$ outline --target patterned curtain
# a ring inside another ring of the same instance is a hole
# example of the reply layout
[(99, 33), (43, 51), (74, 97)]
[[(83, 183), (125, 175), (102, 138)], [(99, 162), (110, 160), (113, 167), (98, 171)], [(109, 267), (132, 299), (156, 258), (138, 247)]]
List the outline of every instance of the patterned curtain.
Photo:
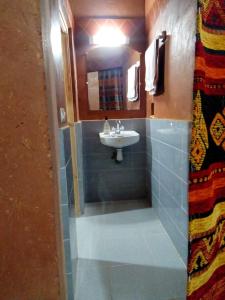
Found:
[(196, 62), (194, 88), (193, 121), (192, 138), (190, 158), (191, 168), (190, 175), (189, 198), (189, 254), (188, 273), (189, 277), (188, 284), (188, 300), (221, 300), (225, 299), (225, 0), (198, 0), (198, 23), (196, 47)]
[(124, 109), (123, 98), (123, 72), (122, 68), (114, 68), (112, 69), (111, 69), (99, 71), (99, 77), (100, 109), (103, 110), (122, 110)]

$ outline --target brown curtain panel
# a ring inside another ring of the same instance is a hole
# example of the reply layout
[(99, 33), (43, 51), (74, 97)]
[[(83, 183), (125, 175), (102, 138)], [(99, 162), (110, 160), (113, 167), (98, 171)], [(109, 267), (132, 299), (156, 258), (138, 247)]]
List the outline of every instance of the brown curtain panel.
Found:
[(189, 251), (188, 274), (189, 275), (187, 296), (188, 300), (221, 300), (225, 299), (225, 0), (198, 0), (198, 7), (196, 53), (196, 58), (194, 84), (193, 121), (192, 138), (190, 154), (190, 162), (191, 166), (190, 175), (189, 198)]

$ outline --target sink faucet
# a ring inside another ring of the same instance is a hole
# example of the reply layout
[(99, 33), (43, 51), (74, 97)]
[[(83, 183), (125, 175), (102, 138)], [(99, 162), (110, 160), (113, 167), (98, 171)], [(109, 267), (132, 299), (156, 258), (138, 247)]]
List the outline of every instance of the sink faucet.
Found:
[(121, 125), (121, 121), (119, 119), (116, 123), (116, 132), (115, 130), (116, 134), (120, 134), (123, 129), (124, 131), (124, 126)]
[(116, 134), (120, 134), (120, 130), (121, 122), (119, 119), (116, 123)]

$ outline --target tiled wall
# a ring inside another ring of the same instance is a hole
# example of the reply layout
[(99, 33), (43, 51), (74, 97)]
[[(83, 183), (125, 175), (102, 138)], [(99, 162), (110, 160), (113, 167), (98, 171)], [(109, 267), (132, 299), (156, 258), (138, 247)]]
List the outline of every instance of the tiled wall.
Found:
[[(126, 130), (134, 129), (141, 134), (140, 142), (129, 147), (124, 148), (123, 153), (125, 159), (121, 163), (117, 163), (112, 159), (113, 149), (109, 147), (102, 145), (99, 138), (98, 133), (103, 130), (103, 121), (82, 121), (84, 170), (85, 186), (85, 202), (113, 201), (139, 199), (147, 198), (146, 177), (146, 160), (145, 119), (131, 119), (129, 120), (122, 120), (122, 125), (124, 125)], [(111, 126), (115, 126), (115, 120), (109, 120)]]
[(152, 205), (157, 211), (160, 219), (178, 251), (186, 264), (188, 240), (187, 242), (188, 210), (187, 190), (188, 188), (188, 151), (189, 135), (191, 123), (187, 121), (182, 121), (151, 119), (146, 119), (146, 133), (147, 161), (148, 167), (147, 178), (152, 190)]
[[(141, 139), (139, 143), (130, 147), (124, 148), (124, 160), (120, 165), (111, 159), (113, 150), (101, 144), (99, 138), (98, 133), (102, 131), (103, 125), (103, 121), (84, 121), (75, 125), (77, 139), (78, 153), (78, 161), (80, 176), (80, 181), (82, 194), (82, 208), (85, 202), (112, 201), (139, 199), (147, 198), (149, 193), (152, 197), (152, 206), (156, 209), (165, 228), (182, 258), (186, 264), (187, 253), (188, 199), (187, 201), (188, 177), (188, 154), (189, 136), (191, 123), (187, 121), (155, 119), (133, 119), (121, 121), (127, 130), (134, 129), (140, 133)], [(110, 119), (110, 125), (115, 127), (115, 121)]]
[[(71, 206), (74, 202), (73, 179), (72, 164), (71, 150), (70, 133), (70, 127), (65, 127), (60, 129), (59, 130), (60, 152), (60, 168), (61, 190), (61, 215), (63, 226), (64, 251), (65, 255), (65, 267), (67, 279), (68, 300), (73, 300), (73, 294), (74, 278), (72, 262), (72, 258), (76, 258), (77, 254), (76, 241), (76, 229), (74, 221), (72, 226), (70, 224), (69, 211), (71, 208)], [(73, 253), (70, 252), (72, 248)], [(72, 229), (70, 231), (70, 225)]]

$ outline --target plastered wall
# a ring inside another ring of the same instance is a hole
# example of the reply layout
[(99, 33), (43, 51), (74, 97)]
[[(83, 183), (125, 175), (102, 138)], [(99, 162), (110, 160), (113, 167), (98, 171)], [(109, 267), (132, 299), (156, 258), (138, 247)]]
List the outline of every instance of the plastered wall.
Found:
[(165, 118), (191, 120), (192, 116), (192, 98), (194, 67), (194, 58), (196, 22), (196, 13), (197, 5), (195, 0), (185, 1), (187, 0), (146, 0), (145, 5), (146, 25), (148, 40), (148, 44), (164, 30), (168, 32), (169, 38), (166, 47), (165, 83), (165, 94), (154, 98), (147, 94), (147, 117), (151, 116), (151, 102), (155, 102), (155, 116), (158, 118)]
[(53, 175), (53, 162), (50, 137), (42, 46), (40, 7), (40, 0), (15, 0), (11, 2), (7, 0), (1, 0), (0, 5), (0, 65), (1, 69), (0, 78), (0, 160), (1, 164), (0, 179), (0, 200), (1, 210), (0, 227), (1, 237), (0, 241), (1, 257), (0, 282), (0, 299), (8, 300), (23, 299), (32, 300), (37, 299), (54, 300), (63, 299), (62, 290), (59, 284), (63, 282), (59, 268), (60, 260), (60, 249), (56, 234), (59, 230), (56, 182)]

